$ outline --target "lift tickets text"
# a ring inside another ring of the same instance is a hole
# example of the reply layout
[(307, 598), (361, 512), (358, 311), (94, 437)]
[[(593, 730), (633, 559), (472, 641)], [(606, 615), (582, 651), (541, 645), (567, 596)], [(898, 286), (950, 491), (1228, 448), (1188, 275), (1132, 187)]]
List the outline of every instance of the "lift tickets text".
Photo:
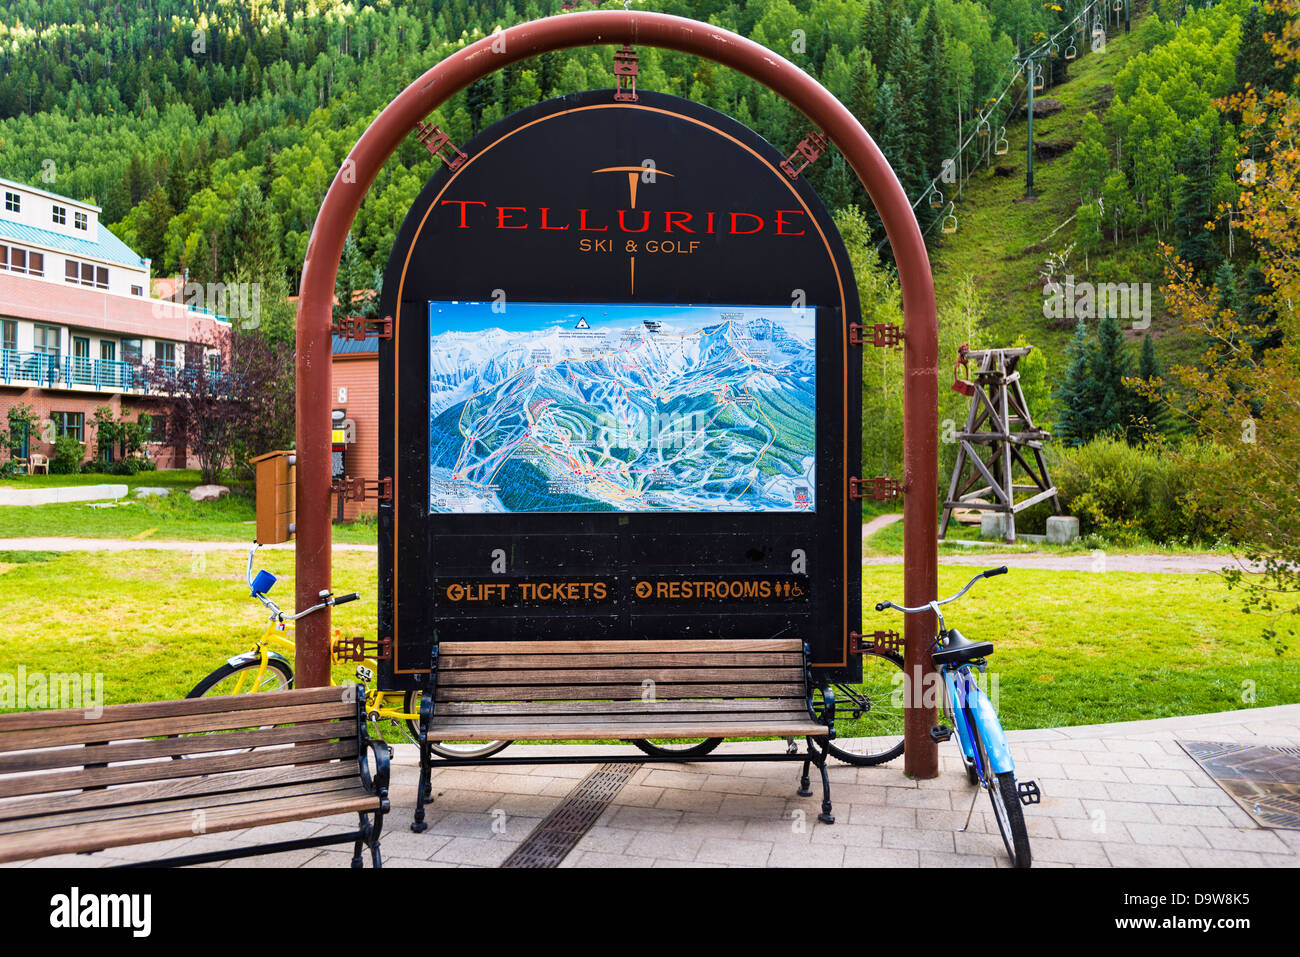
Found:
[(653, 604), (672, 603), (800, 602), (808, 600), (810, 589), (808, 577), (802, 575), (738, 576), (709, 576), (647, 578), (593, 577), (579, 576), (551, 579), (484, 579), (438, 578), (435, 583), (435, 604), (444, 607), (534, 607), (550, 605), (589, 605), (615, 603), (625, 598), (637, 603)]

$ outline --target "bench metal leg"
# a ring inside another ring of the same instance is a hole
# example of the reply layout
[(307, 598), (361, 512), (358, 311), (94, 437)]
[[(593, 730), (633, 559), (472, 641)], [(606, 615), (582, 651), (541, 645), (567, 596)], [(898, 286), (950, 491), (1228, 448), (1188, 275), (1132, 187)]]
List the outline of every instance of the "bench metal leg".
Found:
[(801, 776), (799, 788), (797, 790), (797, 795), (803, 797), (811, 797), (813, 793), (810, 784), (809, 770), (811, 761), (811, 749), (810, 749), (808, 758), (804, 761)]
[(421, 754), (421, 771), (418, 785), (417, 804), (411, 829), (413, 832), (420, 833), (427, 829), (427, 824), (425, 820), (425, 803), (432, 799), (429, 761), (426, 755)]
[(831, 824), (835, 823), (830, 796), (830, 788), (827, 767), (827, 752), (824, 748), (820, 750), (817, 749), (812, 738), (808, 738), (808, 746), (810, 754), (820, 770), (823, 788), (822, 812), (818, 815), (818, 820), (826, 824)]
[(382, 869), (382, 859), (380, 849), (380, 836), (383, 825), (384, 812), (380, 809), (375, 815), (373, 829), (369, 836), (368, 844), (371, 854), (372, 866), (377, 869)]
[(359, 829), (354, 845), (354, 853), (351, 862), (351, 868), (363, 868), (361, 853), (363, 844), (370, 844), (371, 825), (365, 812), (359, 812)]

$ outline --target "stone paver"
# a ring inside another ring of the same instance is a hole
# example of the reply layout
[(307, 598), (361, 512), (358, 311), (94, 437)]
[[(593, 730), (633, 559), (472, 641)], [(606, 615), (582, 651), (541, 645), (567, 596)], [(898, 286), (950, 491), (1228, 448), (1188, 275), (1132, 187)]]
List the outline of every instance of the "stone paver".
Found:
[[(968, 786), (953, 743), (941, 749), (941, 774), (936, 780), (912, 781), (902, 775), (902, 760), (864, 769), (833, 763), (829, 770), (836, 825), (819, 823), (820, 783), (814, 774), (812, 798), (797, 797), (797, 765), (756, 762), (647, 765), (639, 768), (560, 866), (569, 867), (1001, 867), (1009, 864), (988, 801)], [(1179, 740), (1222, 740), (1243, 743), (1300, 744), (1300, 704), (1224, 714), (1009, 733), (1019, 776), (1038, 780), (1043, 803), (1024, 809), (1036, 867), (1300, 867), (1300, 831), (1262, 829), (1180, 749)], [(428, 831), (410, 833), (417, 760), (413, 746), (397, 745), (391, 792), (393, 811), (384, 822), (383, 847), (385, 867), (497, 867), (586, 775), (590, 765), (511, 766), (440, 770), (433, 779), (435, 799), (428, 809)], [(122, 848), (91, 855), (65, 855), (9, 865), (93, 867), (345, 831), (356, 818), (343, 816)], [(341, 845), (219, 863), (225, 867), (347, 867), (351, 846)], [(718, 751), (747, 754), (771, 748), (762, 742), (727, 742)], [(515, 746), (510, 754), (556, 754), (574, 746)], [(583, 752), (628, 753), (627, 746), (590, 746)], [(968, 829), (960, 831), (975, 798)]]

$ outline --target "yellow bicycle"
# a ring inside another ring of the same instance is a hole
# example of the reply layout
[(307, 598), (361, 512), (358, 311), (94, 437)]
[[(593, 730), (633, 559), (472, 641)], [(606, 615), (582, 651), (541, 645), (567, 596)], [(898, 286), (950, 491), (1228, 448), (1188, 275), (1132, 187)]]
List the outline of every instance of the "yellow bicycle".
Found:
[[(295, 649), (293, 630), (295, 622), (326, 607), (354, 601), (359, 597), (355, 592), (336, 596), (327, 591), (321, 591), (318, 603), (298, 613), (286, 613), (267, 594), (278, 579), (265, 569), (253, 574), (254, 558), (259, 545), (255, 542), (248, 555), (246, 579), (252, 597), (257, 598), (270, 612), (266, 627), (249, 651), (232, 657), (205, 677), (188, 693), (187, 698), (285, 690), (293, 687), (293, 666), (290, 657)], [(372, 658), (362, 658), (355, 671), (355, 679), (366, 688), (366, 712), (372, 722), (388, 721), (405, 732), (413, 741), (419, 738), (419, 691), (385, 691), (374, 686), (378, 663)], [(509, 741), (434, 743), (434, 750), (447, 757), (481, 757), (493, 754), (507, 746)], [(336, 633), (331, 642), (331, 662), (336, 665), (356, 661), (356, 643)]]

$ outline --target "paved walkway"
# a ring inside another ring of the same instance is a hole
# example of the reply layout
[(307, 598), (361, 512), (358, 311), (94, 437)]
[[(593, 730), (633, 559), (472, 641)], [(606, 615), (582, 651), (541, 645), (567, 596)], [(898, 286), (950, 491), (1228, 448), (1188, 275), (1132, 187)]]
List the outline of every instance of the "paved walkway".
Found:
[[(1230, 556), (1202, 555), (1133, 555), (1125, 554), (1085, 555), (981, 552), (973, 555), (940, 555), (939, 564), (988, 567), (1003, 564), (1013, 567), (1055, 570), (1148, 572), (1155, 573), (1193, 573), (1216, 572), (1226, 565), (1235, 564)], [(0, 551), (112, 551), (157, 550), (190, 552), (247, 551), (249, 543), (214, 541), (183, 541), (57, 537), (30, 537), (26, 538), (0, 538)], [(343, 552), (377, 552), (377, 546), (372, 544), (334, 542), (333, 550)], [(871, 556), (863, 559), (863, 565), (898, 565), (904, 560), (900, 556)], [(870, 529), (873, 523), (880, 522), (882, 528), (900, 519), (900, 515), (888, 514), (873, 518), (864, 529)], [(294, 548), (293, 542), (262, 547), (271, 550), (289, 550)]]
[[(105, 551), (160, 550), (193, 552), (238, 551), (247, 552), (251, 542), (195, 541), (172, 541), (148, 539), (129, 539), (54, 537), (31, 537), (27, 538), (0, 538), (0, 551)], [(337, 551), (377, 552), (377, 545), (371, 544), (334, 542), (332, 548)], [(281, 544), (261, 546), (264, 550), (287, 550), (295, 548), (293, 541)]]
[[(901, 772), (901, 759), (885, 767), (857, 768), (836, 764), (830, 771), (837, 824), (817, 823), (820, 787), (807, 800), (794, 795), (798, 765), (760, 763), (647, 765), (639, 769), (561, 866), (592, 867), (731, 867), (828, 866), (833, 867), (1008, 866), (986, 798), (977, 802), (970, 830), (959, 834), (972, 794), (952, 743), (941, 748), (941, 776), (929, 781), (909, 781)], [(1190, 717), (1010, 733), (1019, 776), (1039, 781), (1043, 803), (1025, 809), (1035, 866), (1300, 867), (1300, 831), (1261, 829), (1177, 746), (1178, 739), (1300, 746), (1300, 704)], [(427, 833), (410, 833), (417, 774), (415, 746), (398, 745), (391, 789), (393, 812), (385, 823), (382, 844), (386, 867), (497, 866), (590, 770), (590, 766), (486, 766), (437, 772)], [(347, 827), (347, 819), (316, 821), (118, 849), (99, 854), (64, 856), (8, 866), (97, 866), (273, 839), (289, 839)], [(220, 864), (229, 867), (345, 867), (351, 854), (341, 849), (307, 850)], [(552, 753), (572, 746), (513, 746), (509, 753)], [(741, 751), (762, 748), (762, 744), (728, 743), (723, 748)]]
[[(974, 566), (985, 568), (1001, 565), (1017, 568), (1064, 571), (1167, 573), (1215, 573), (1227, 566), (1258, 570), (1258, 566), (1239, 562), (1230, 555), (1202, 554), (1131, 554), (1100, 552), (1087, 554), (1007, 553), (981, 551), (973, 554), (942, 554), (937, 558), (940, 565)], [(863, 559), (863, 565), (894, 565), (902, 562), (902, 556), (870, 556)]]

